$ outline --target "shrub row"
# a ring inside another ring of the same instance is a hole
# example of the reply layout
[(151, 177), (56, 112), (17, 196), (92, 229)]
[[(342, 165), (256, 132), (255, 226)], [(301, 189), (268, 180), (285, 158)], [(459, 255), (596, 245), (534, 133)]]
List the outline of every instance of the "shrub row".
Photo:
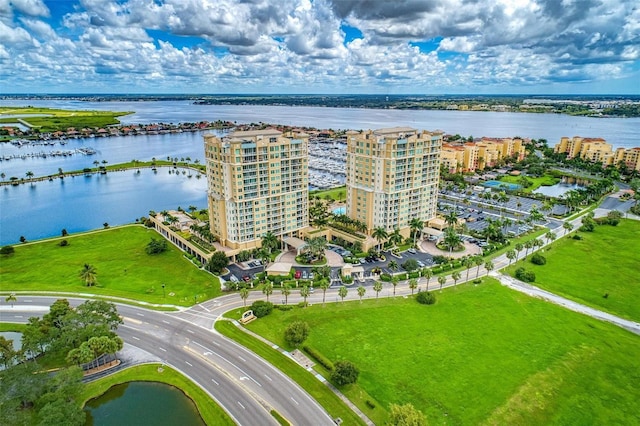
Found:
[(515, 271), (515, 277), (520, 280), (527, 282), (534, 282), (535, 280), (535, 273), (532, 271), (527, 271), (525, 268), (521, 267)]
[(430, 292), (424, 291), (423, 292), (419, 292), (416, 297), (416, 299), (419, 303), (429, 305), (435, 304), (436, 300), (435, 294)]
[(303, 346), (303, 350), (317, 362), (329, 371), (333, 371), (334, 367), (333, 363), (326, 357), (321, 353), (314, 348), (307, 346)]

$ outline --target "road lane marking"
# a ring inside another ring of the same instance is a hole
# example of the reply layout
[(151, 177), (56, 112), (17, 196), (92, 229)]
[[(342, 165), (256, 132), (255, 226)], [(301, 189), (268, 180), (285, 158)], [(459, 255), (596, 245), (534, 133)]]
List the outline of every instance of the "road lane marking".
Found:
[(212, 312), (204, 306), (205, 305), (200, 305), (205, 311), (210, 312)]
[[(220, 354), (202, 345), (197, 342), (193, 341), (194, 342), (191, 342), (200, 347), (206, 351), (210, 352), (215, 355), (219, 357), (225, 361), (230, 364), (238, 370), (248, 379), (252, 381), (258, 385), (260, 387), (262, 387), (262, 385), (250, 375), (237, 365), (226, 358)], [(184, 348), (188, 349), (188, 347)]]
[(21, 315), (15, 315), (15, 318), (23, 318), (23, 316)]
[(163, 323), (171, 325), (170, 324), (170, 322), (165, 320), (162, 320)]
[(137, 336), (132, 336), (132, 338), (139, 341), (141, 339), (137, 337), (135, 337)]
[(191, 367), (193, 367), (193, 365), (187, 361), (184, 362)]
[(195, 334), (195, 332), (189, 329), (187, 329), (185, 330), (191, 334)]
[(128, 317), (122, 317), (123, 321), (130, 322), (136, 324), (142, 324), (142, 321)]
[(33, 301), (30, 299), (25, 299), (24, 302), (30, 303)]
[(268, 375), (264, 374), (265, 378), (266, 378), (270, 381), (272, 381), (272, 380)]
[(161, 347), (158, 347), (159, 349), (165, 352), (167, 352), (167, 350)]
[(211, 379), (213, 383), (214, 382), (218, 387), (219, 385), (219, 384), (215, 379)]
[(290, 398), (296, 405), (300, 405), (299, 404), (292, 396)]
[(239, 401), (236, 402), (240, 405), (240, 406), (242, 409), (246, 409), (244, 405)]
[(246, 362), (246, 358), (245, 360), (242, 356), (238, 356), (238, 358), (244, 362)]
[(144, 314), (140, 313), (137, 313), (138, 316), (144, 317)]

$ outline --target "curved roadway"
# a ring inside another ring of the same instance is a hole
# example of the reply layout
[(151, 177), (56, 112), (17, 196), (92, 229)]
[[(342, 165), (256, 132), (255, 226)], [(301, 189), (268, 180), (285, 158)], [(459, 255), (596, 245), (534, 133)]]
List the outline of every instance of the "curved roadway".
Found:
[[(241, 425), (278, 425), (277, 421), (268, 413), (273, 408), (295, 425), (330, 425), (335, 424), (326, 411), (309, 395), (293, 381), (261, 358), (216, 332), (185, 320), (190, 315), (154, 311), (123, 304), (117, 304), (118, 311), (124, 319), (124, 324), (119, 327), (118, 332), (124, 342), (149, 352), (189, 377), (204, 389)], [(57, 298), (19, 295), (12, 309), (4, 300), (0, 301), (1, 318), (3, 322), (26, 322), (29, 317), (43, 315)], [(67, 298), (74, 305), (81, 303), (83, 299)]]

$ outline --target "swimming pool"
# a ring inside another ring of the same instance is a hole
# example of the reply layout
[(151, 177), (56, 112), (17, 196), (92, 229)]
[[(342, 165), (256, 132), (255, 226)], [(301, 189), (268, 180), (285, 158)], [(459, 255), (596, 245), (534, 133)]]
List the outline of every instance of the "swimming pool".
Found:
[(482, 184), (483, 186), (498, 189), (504, 189), (510, 191), (512, 191), (517, 190), (521, 188), (521, 185), (505, 182), (494, 180), (490, 180), (483, 183)]
[(342, 215), (346, 214), (346, 207), (344, 206), (340, 207), (338, 207), (332, 210), (333, 214), (338, 215)]

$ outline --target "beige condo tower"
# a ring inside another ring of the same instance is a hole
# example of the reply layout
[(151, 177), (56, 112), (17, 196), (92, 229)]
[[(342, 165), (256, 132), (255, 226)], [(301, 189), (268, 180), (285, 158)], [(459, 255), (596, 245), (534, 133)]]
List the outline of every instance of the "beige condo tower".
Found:
[(421, 131), (408, 127), (396, 127), (360, 132), (349, 131), (347, 136), (346, 182), (347, 188), (347, 215), (366, 224), (369, 235), (376, 227), (382, 227), (389, 233), (397, 227), (406, 238), (410, 231), (410, 223), (413, 218), (418, 218), (426, 222), (436, 216), (442, 132), (438, 131), (433, 132)]
[(237, 131), (221, 138), (214, 135), (204, 135), (208, 186), (208, 202), (211, 233), (218, 237), (223, 246), (238, 250), (252, 249), (260, 246), (262, 236), (269, 231), (279, 237), (299, 237), (299, 231), (308, 227), (308, 135), (301, 132), (283, 133), (275, 129)]

